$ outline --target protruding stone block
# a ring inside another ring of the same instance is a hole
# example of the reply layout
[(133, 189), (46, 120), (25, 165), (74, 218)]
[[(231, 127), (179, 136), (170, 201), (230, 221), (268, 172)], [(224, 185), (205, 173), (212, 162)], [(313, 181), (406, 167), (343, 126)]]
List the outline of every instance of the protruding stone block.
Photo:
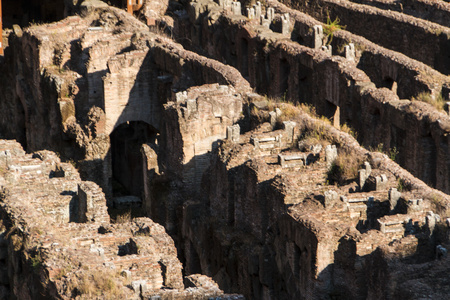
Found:
[(390, 210), (394, 210), (397, 205), (398, 201), (399, 200), (401, 196), (401, 192), (400, 192), (395, 188), (391, 188), (388, 193), (389, 196)]
[(359, 178), (359, 185), (360, 191), (363, 191), (366, 180), (368, 179), (370, 175), (372, 170), (371, 166), (369, 162), (364, 162), (364, 169), (360, 169), (358, 172)]
[(267, 10), (266, 15), (267, 15), (266, 19), (269, 20), (269, 23), (272, 22), (273, 18), (274, 20), (275, 11), (273, 7), (269, 7)]
[(277, 119), (277, 113), (273, 111), (269, 113), (270, 121), (270, 123), (273, 129), (276, 125)]
[(386, 189), (387, 188), (388, 180), (386, 175), (384, 174), (380, 175), (382, 176), (376, 176), (375, 179), (375, 190), (377, 191), (381, 191)]
[(237, 1), (231, 3), (231, 8), (233, 15), (242, 15), (241, 8), (241, 3)]
[(350, 44), (344, 47), (344, 50), (345, 58), (350, 61), (355, 61), (355, 55), (356, 57), (355, 51), (355, 47), (353, 43), (350, 43)]
[(254, 8), (246, 8), (247, 15), (248, 19), (255, 19), (255, 12)]
[(240, 139), (240, 126), (237, 124), (235, 124), (235, 125), (227, 127), (227, 139), (233, 142), (238, 143)]
[(407, 203), (407, 211), (408, 213), (417, 212), (422, 212), (423, 210), (423, 199), (409, 199)]
[(321, 49), (323, 51), (326, 53), (331, 56), (332, 54), (332, 46), (330, 45), (326, 46), (322, 46)]
[(282, 34), (285, 35), (290, 35), (290, 17), (288, 13), (286, 13), (281, 16), (282, 30)]
[(296, 124), (296, 122), (290, 121), (284, 121), (283, 123), (283, 127), (286, 133), (287, 140), (290, 142), (293, 142), (294, 138), (294, 132)]
[(315, 25), (313, 28), (314, 41), (314, 45), (311, 46), (316, 50), (321, 49), (321, 48), (323, 45), (323, 38), (324, 36), (323, 31), (323, 27), (320, 25)]
[(255, 12), (255, 18), (259, 20), (261, 16), (262, 10), (261, 2), (259, 1), (258, 0), (254, 6), (253, 4), (253, 8)]
[(330, 168), (337, 157), (337, 150), (336, 145), (329, 145), (325, 147), (325, 158), (327, 163), (327, 167)]
[(270, 23), (272, 22), (268, 19), (266, 19), (262, 14), (260, 17), (260, 24), (265, 27), (268, 28), (270, 28)]

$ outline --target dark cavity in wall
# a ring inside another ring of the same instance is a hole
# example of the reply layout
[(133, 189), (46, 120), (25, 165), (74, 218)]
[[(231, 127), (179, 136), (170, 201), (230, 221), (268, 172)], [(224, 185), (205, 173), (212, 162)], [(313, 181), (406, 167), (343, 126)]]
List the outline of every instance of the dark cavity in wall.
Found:
[(141, 146), (145, 143), (155, 143), (157, 133), (155, 129), (146, 123), (139, 121), (132, 121), (120, 125), (114, 130), (110, 136), (111, 143), (112, 171), (112, 184), (114, 197), (129, 196), (142, 197), (144, 183), (143, 176), (143, 164), (141, 150)]
[(285, 101), (288, 93), (289, 86), (289, 82), (290, 66), (286, 59), (281, 59), (280, 64), (280, 77), (279, 75), (280, 81), (280, 88), (279, 92), (281, 97), (283, 97)]

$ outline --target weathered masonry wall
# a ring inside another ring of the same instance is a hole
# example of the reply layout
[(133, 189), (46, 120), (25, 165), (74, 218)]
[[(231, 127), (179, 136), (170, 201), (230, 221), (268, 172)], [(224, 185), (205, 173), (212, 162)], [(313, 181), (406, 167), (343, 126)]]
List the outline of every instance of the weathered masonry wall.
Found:
[[(293, 119), (299, 126), (290, 127), (291, 122), (285, 122), (285, 129), (272, 131), (272, 127), (267, 123), (238, 137), (230, 136), (213, 153), (211, 166), (204, 177), (204, 193), (197, 199), (185, 203), (183, 210), (183, 243), (187, 271), (201, 270), (216, 279), (223, 289), (242, 292), (251, 299), (321, 299), (334, 294), (349, 299), (375, 297), (387, 285), (381, 278), (371, 279), (363, 274), (371, 273), (366, 263), (378, 260), (372, 253), (375, 249), (391, 242), (392, 235), (383, 229), (377, 228), (378, 219), (388, 224), (396, 217), (401, 220), (407, 217), (406, 212), (397, 216), (389, 212), (389, 191), (397, 185), (396, 178), (401, 178), (411, 188), (412, 194), (404, 193), (404, 199), (419, 197), (430, 199), (441, 198), (444, 206), (449, 196), (430, 188), (381, 154), (368, 152), (359, 146), (353, 138), (328, 125), (324, 125), (307, 116)], [(349, 151), (353, 158), (365, 156), (376, 169), (371, 172), (385, 174), (389, 178), (383, 187), (364, 192), (355, 191), (353, 185), (335, 189), (319, 184), (326, 181), (326, 163), (320, 150), (306, 166), (302, 164), (284, 167), (277, 157), (295, 154), (303, 156), (296, 148), (297, 138), (302, 131), (319, 130), (326, 132), (341, 151)], [(423, 226), (428, 203), (418, 210), (409, 209), (408, 213)], [(410, 244), (404, 255), (410, 257), (417, 244), (416, 239), (410, 237), (401, 242)], [(394, 232), (397, 239), (403, 239), (403, 225)], [(336, 192), (334, 200), (326, 201), (330, 188)], [(434, 244), (432, 239), (423, 242), (432, 248)], [(348, 197), (350, 201), (343, 203), (338, 196)], [(369, 280), (376, 280), (376, 288), (371, 288), (372, 284)], [(268, 142), (264, 145), (258, 144), (256, 140)], [(364, 223), (367, 228), (355, 230)], [(255, 105), (263, 100), (255, 98)], [(384, 270), (386, 277), (391, 271)], [(281, 106), (281, 119), (284, 110)], [(209, 250), (205, 252), (205, 244)]]
[[(76, 295), (82, 299), (140, 299), (145, 298), (206, 299), (210, 297), (227, 298), (214, 281), (205, 276), (196, 274), (183, 278), (181, 272), (182, 266), (176, 255), (177, 251), (172, 240), (167, 234), (162, 226), (147, 218), (138, 218), (120, 223), (111, 224), (107, 209), (105, 196), (100, 187), (94, 183), (81, 181), (78, 173), (72, 165), (61, 162), (54, 152), (42, 151), (27, 155), (16, 141), (0, 140), (0, 194), (1, 242), (0, 246), (2, 274), (0, 284), (0, 293), (3, 298), (32, 299), (69, 299)], [(243, 298), (236, 295), (237, 299)]]
[[(415, 175), (439, 189), (449, 192), (450, 184), (447, 179), (450, 171), (448, 164), (449, 159), (446, 153), (450, 142), (448, 134), (449, 122), (448, 117), (443, 113), (436, 112), (431, 106), (416, 101), (400, 100), (394, 91), (385, 88), (387, 82), (396, 81), (397, 93), (402, 96), (411, 96), (417, 92), (427, 91), (437, 94), (447, 80), (444, 76), (425, 66), (393, 52), (381, 49), (365, 41), (360, 42), (371, 50), (363, 51), (357, 64), (340, 56), (330, 56), (322, 51), (299, 45), (281, 34), (272, 31), (238, 15), (228, 17), (223, 15), (212, 22), (206, 21), (216, 15), (217, 5), (207, 1), (211, 10), (201, 14), (194, 14), (200, 7), (206, 7), (206, 3), (196, 2), (191, 5), (190, 21), (199, 24), (190, 38), (195, 45), (200, 45), (209, 51), (211, 55), (236, 67), (260, 93), (286, 98), (298, 102), (309, 103), (315, 106), (318, 113), (332, 119), (339, 124), (348, 123), (358, 132), (358, 139), (367, 147), (376, 147), (382, 143), (386, 149), (399, 149), (398, 162)], [(350, 39), (353, 35), (344, 33), (340, 35), (335, 40)], [(421, 147), (415, 141), (421, 140)], [(371, 76), (366, 75), (358, 66)], [(213, 43), (214, 47), (205, 47)], [(435, 74), (436, 80), (430, 80)]]
[(304, 2), (281, 1), (287, 5), (305, 12), (323, 22), (326, 22), (328, 11), (331, 21), (337, 17), (341, 20), (340, 24), (348, 26), (345, 28), (354, 33), (365, 37), (373, 42), (390, 49), (403, 53), (408, 56), (431, 66), (442, 73), (447, 75), (450, 74), (450, 58), (448, 54), (450, 47), (450, 29), (446, 27), (428, 22), (393, 11), (386, 11), (365, 5), (355, 4), (347, 1), (321, 0), (316, 1), (310, 1), (306, 6)]
[[(397, 52), (382, 47), (346, 30), (339, 30), (333, 33), (333, 39), (331, 40), (332, 54), (345, 57), (345, 46), (353, 43), (355, 47), (355, 55), (354, 59), (357, 68), (363, 71), (378, 88), (385, 87), (391, 89), (402, 99), (410, 99), (423, 92), (438, 95), (441, 91), (442, 85), (449, 84), (449, 79), (432, 68), (426, 65)], [(317, 49), (325, 42), (319, 40), (318, 45), (315, 41), (313, 31), (314, 26), (324, 26), (324, 24), (301, 12), (290, 8), (279, 2), (274, 0), (270, 0), (269, 4), (274, 8), (275, 12), (282, 14), (288, 13), (294, 22), (291, 36), (292, 40), (309, 47)], [(393, 89), (394, 81), (396, 90)]]
[(91, 13), (84, 18), (70, 17), (58, 23), (32, 27), (23, 32), (18, 27), (10, 36), (10, 46), (6, 50), (7, 62), (3, 64), (5, 81), (10, 82), (2, 92), (5, 117), (0, 122), (0, 130), (7, 137), (16, 137), (31, 151), (42, 149), (53, 149), (64, 157), (78, 160), (83, 178), (94, 180), (101, 185), (107, 194), (111, 194), (111, 155), (109, 145), (109, 135), (121, 124), (138, 121), (149, 124), (157, 134), (162, 129), (161, 118), (164, 104), (172, 97), (172, 92), (207, 83), (231, 84), (241, 90), (249, 90), (249, 86), (237, 70), (184, 49), (170, 40), (150, 33), (147, 27), (131, 16), (120, 10), (112, 8), (99, 8), (99, 20), (94, 20)]
[(368, 0), (351, 0), (351, 2), (368, 5), (374, 6), (385, 10), (389, 10), (396, 11), (439, 24), (450, 28), (450, 5), (444, 1), (420, 0), (405, 0), (394, 2), (384, 1), (374, 0), (376, 1)]

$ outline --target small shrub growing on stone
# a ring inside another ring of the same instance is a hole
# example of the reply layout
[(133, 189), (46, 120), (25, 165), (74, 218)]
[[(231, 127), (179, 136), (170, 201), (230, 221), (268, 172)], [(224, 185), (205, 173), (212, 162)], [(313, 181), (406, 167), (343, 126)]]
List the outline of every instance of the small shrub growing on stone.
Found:
[(358, 175), (358, 171), (363, 160), (350, 153), (344, 152), (340, 152), (337, 158), (331, 166), (327, 174), (327, 181), (332, 184), (344, 185), (351, 181), (356, 179)]

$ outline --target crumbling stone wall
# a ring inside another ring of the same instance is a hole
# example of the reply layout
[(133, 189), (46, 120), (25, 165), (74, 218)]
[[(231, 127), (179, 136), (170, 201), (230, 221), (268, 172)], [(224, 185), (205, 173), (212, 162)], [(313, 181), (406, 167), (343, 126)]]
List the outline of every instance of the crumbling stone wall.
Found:
[[(195, 12), (194, 6), (205, 13), (190, 13), (190, 22), (200, 23), (202, 39), (198, 39), (194, 33), (190, 38), (194, 45), (200, 45), (216, 58), (224, 60), (238, 68), (241, 72), (259, 92), (314, 105), (318, 113), (332, 119), (336, 125), (348, 123), (358, 132), (359, 140), (366, 146), (375, 148), (382, 143), (386, 149), (395, 149), (399, 151), (398, 162), (421, 179), (444, 191), (448, 191), (448, 184), (444, 177), (437, 174), (447, 174), (446, 155), (441, 156), (439, 163), (435, 158), (436, 149), (448, 147), (446, 116), (438, 113), (416, 101), (404, 101), (402, 105), (398, 105), (397, 95), (403, 97), (412, 97), (421, 92), (429, 92), (437, 97), (448, 80), (436, 71), (404, 56), (382, 48), (356, 36), (355, 42), (364, 49), (356, 62), (337, 56), (328, 56), (324, 51), (314, 50), (289, 41), (281, 34), (257, 26), (255, 22), (243, 16), (217, 16), (218, 5), (208, 2), (197, 2), (189, 8)], [(274, 1), (272, 3), (279, 12), (292, 14), (296, 23), (301, 21), (304, 27), (318, 25), (310, 18), (304, 21), (302, 17)], [(354, 34), (337, 31), (335, 40), (337, 46), (343, 41), (353, 40)], [(414, 128), (427, 128), (423, 131), (412, 133), (409, 124), (396, 121), (405, 119), (405, 111), (408, 119), (415, 123)], [(426, 151), (414, 144), (416, 140), (429, 141)], [(417, 164), (417, 156), (428, 162), (427, 166)], [(380, 116), (390, 112), (396, 114), (382, 120)], [(216, 47), (206, 47), (211, 41)], [(427, 118), (422, 118), (422, 113), (427, 114)], [(391, 91), (382, 90), (387, 86)], [(312, 35), (309, 31), (306, 36)]]

